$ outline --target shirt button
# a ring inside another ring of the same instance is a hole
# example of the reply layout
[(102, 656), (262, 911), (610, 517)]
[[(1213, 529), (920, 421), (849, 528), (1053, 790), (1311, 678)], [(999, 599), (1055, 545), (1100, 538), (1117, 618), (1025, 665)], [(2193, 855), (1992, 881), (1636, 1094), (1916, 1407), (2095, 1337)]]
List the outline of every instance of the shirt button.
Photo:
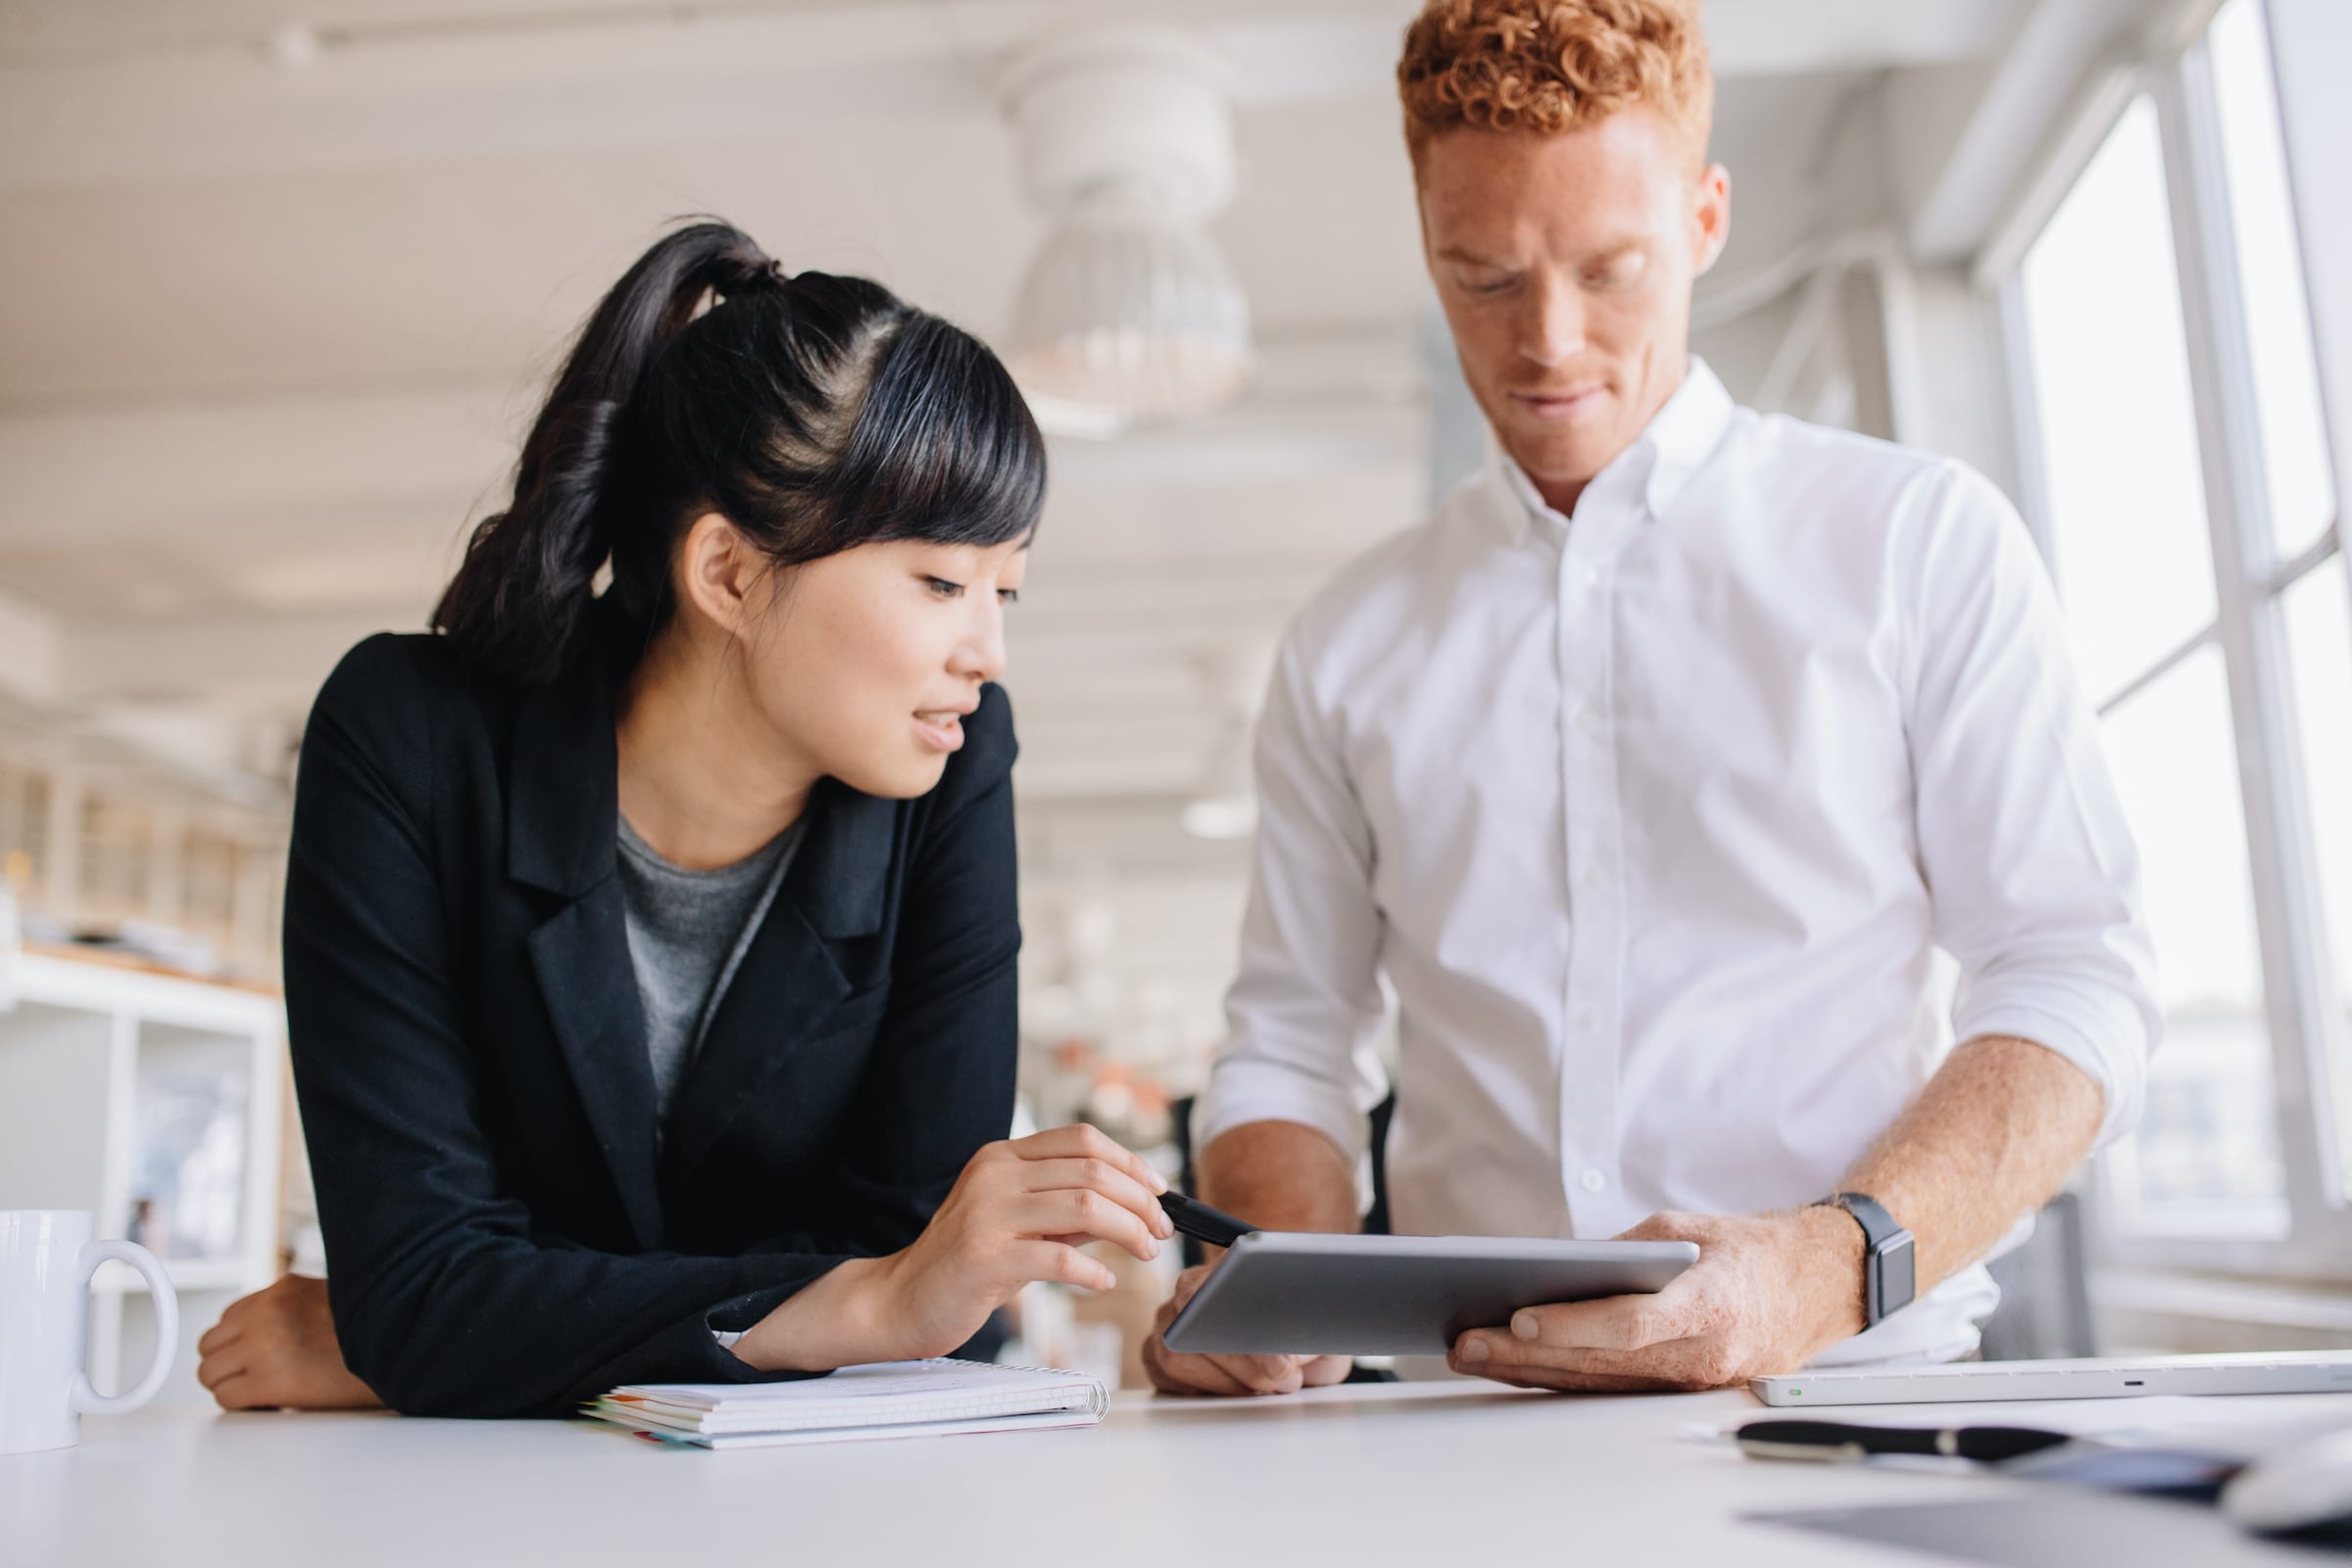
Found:
[(1603, 1189), (1606, 1184), (1606, 1178), (1600, 1170), (1595, 1168), (1586, 1168), (1579, 1177), (1580, 1186), (1588, 1193), (1597, 1193)]
[(1572, 587), (1590, 591), (1598, 581), (1597, 569), (1588, 563), (1580, 561), (1570, 561), (1566, 567), (1566, 577)]
[(1583, 1031), (1590, 1031), (1594, 1027), (1597, 1021), (1595, 1012), (1590, 1008), (1580, 1008), (1575, 1015), (1574, 1021), (1577, 1028)]

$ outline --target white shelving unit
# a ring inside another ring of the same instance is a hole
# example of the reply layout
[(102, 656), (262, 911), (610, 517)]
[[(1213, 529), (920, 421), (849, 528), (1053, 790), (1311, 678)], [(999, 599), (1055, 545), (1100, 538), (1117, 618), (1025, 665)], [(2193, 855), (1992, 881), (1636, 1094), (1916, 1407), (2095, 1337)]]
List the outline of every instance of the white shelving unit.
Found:
[[(157, 1402), (200, 1403), (210, 1398), (195, 1380), (195, 1342), (232, 1298), (269, 1283), (277, 1273), (284, 1036), (283, 1003), (274, 994), (43, 953), (0, 953), (0, 1208), (71, 1208), (94, 1210), (100, 1237), (128, 1236), (135, 1205), (149, 1194), (153, 1149), (141, 1137), (174, 1086), (193, 1078), (220, 1090), (238, 1114), (218, 1117), (205, 1136), (237, 1143), (209, 1161), (215, 1183), (234, 1190), (209, 1206), (214, 1228), (198, 1255), (174, 1255), (168, 1240), (161, 1250), (180, 1301), (181, 1335), (173, 1370)], [(100, 1392), (117, 1392), (142, 1373), (154, 1351), (155, 1316), (134, 1272), (109, 1263), (95, 1281), (90, 1329), (89, 1372)]]

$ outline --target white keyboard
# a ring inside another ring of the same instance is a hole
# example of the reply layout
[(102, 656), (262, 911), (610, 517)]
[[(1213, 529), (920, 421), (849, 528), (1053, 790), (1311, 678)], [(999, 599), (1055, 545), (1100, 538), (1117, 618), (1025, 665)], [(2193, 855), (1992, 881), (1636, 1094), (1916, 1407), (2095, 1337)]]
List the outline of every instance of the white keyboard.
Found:
[(1902, 1368), (1838, 1368), (1753, 1379), (1750, 1386), (1766, 1404), (1780, 1407), (2123, 1397), (2162, 1395), (2243, 1395), (2352, 1392), (2352, 1350), (2225, 1353), (2149, 1357), (1964, 1362)]

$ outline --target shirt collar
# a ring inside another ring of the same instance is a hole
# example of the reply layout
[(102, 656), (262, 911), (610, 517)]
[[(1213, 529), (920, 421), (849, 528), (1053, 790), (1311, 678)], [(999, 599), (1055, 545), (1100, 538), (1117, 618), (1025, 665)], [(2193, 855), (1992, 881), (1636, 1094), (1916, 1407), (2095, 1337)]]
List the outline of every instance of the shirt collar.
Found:
[[(1692, 355), (1685, 380), (1637, 440), (1594, 477), (1593, 484), (1640, 488), (1650, 517), (1657, 518), (1717, 447), (1736, 410), (1728, 390), (1702, 359)], [(1521, 539), (1537, 517), (1560, 517), (1542, 498), (1521, 466), (1505, 453), (1490, 429), (1487, 442), (1489, 476), (1506, 502), (1501, 511), (1514, 542)]]

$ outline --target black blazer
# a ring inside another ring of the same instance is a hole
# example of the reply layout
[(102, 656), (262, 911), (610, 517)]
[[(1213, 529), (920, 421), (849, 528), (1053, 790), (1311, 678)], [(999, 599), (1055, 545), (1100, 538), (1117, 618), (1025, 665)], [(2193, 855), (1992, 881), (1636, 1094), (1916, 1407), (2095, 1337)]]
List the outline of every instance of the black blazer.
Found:
[(844, 1257), (895, 1251), (915, 1237), (973, 1152), (1008, 1132), (1015, 1071), (1016, 900), (1009, 703), (990, 686), (938, 788), (912, 802), (870, 798), (826, 779), (812, 795), (803, 843), (679, 1089), (666, 1131), (657, 1128), (650, 1065), (615, 872), (616, 760), (611, 677), (599, 673), (527, 692), (474, 674), (438, 637), (382, 635), (354, 648), (321, 689), (302, 744), (285, 903), (284, 974), (294, 1070), (329, 1264), (329, 1297), (347, 1364), (390, 1405), (415, 1414), (553, 1414), (622, 1382), (763, 1380), (712, 1341), (712, 1329), (744, 1329)]

